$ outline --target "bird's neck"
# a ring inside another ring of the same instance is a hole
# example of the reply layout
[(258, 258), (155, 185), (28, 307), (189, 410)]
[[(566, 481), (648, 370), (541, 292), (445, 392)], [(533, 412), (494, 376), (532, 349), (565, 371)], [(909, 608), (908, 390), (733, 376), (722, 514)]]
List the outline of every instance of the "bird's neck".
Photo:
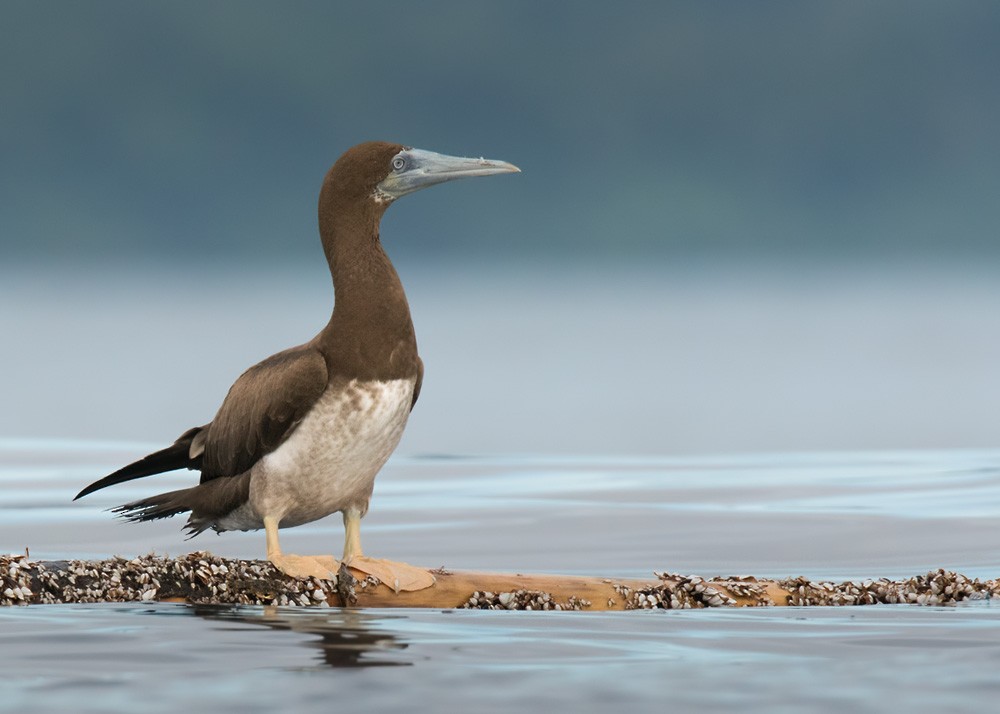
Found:
[(410, 315), (407, 300), (399, 277), (378, 239), (375, 235), (366, 246), (339, 256), (331, 265), (335, 299), (333, 317), (347, 319), (363, 318), (371, 329), (392, 328), (402, 321), (409, 325)]
[(372, 211), (365, 215), (350, 215), (321, 222), (322, 238), (334, 285), (335, 301), (331, 320), (319, 337), (330, 363), (331, 373), (343, 373), (349, 376), (384, 379), (410, 376), (416, 361), (416, 343), (407, 300), (402, 284), (379, 239), (379, 221), (382, 211)]

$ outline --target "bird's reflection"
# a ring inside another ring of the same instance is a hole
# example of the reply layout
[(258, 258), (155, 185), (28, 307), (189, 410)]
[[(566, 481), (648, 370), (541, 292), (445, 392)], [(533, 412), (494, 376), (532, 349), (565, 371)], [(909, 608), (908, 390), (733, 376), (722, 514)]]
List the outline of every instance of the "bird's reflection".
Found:
[(352, 610), (340, 609), (309, 610), (284, 607), (266, 606), (262, 607), (244, 606), (194, 605), (189, 607), (196, 616), (215, 621), (231, 621), (264, 626), (277, 630), (288, 631), (318, 635), (319, 641), (311, 640), (305, 643), (309, 647), (318, 647), (326, 666), (337, 668), (350, 668), (409, 665), (413, 663), (395, 655), (409, 646), (396, 636), (384, 630), (385, 621), (393, 616), (376, 616)]

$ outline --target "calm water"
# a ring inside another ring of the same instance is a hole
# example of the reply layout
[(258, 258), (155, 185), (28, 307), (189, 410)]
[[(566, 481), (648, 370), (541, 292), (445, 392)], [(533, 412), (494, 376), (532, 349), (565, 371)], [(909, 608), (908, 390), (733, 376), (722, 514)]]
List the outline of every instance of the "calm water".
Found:
[[(903, 577), (942, 567), (981, 577), (1000, 576), (1000, 452), (968, 449), (996, 443), (996, 409), (1000, 399), (1000, 283), (995, 276), (928, 271), (829, 275), (597, 271), (553, 279), (551, 271), (430, 269), (400, 263), (427, 369), (423, 393), (397, 456), (380, 476), (363, 535), (366, 552), (433, 567), (644, 576), (652, 571), (827, 578)], [(390, 710), (465, 711), (668, 709), (711, 711), (758, 707), (779, 711), (987, 711), (1000, 695), (1000, 610), (990, 601), (951, 608), (786, 609), (600, 614), (198, 608), (167, 604), (0, 609), (0, 710), (113, 712)], [(0, 550), (53, 558), (187, 552), (196, 547), (232, 557), (262, 557), (260, 533), (182, 539), (178, 520), (136, 526), (116, 522), (103, 508), (190, 482), (183, 474), (134, 483), (70, 503), (80, 486), (211, 418), (229, 383), (253, 361), (310, 337), (328, 318), (331, 297), (324, 265), (298, 273), (94, 269), (0, 273)], [(343, 539), (338, 518), (287, 531), (282, 542), (291, 552), (338, 552)], [(406, 454), (619, 454), (611, 457), (413, 457)], [(687, 452), (710, 454), (773, 451), (774, 455), (671, 457), (644, 455)]]
[[(1000, 692), (1000, 608), (986, 601), (951, 608), (885, 607), (610, 613), (537, 613), (202, 607), (166, 604), (37, 607), (0, 609), (0, 711), (168, 712), (211, 709), (327, 711), (343, 706), (381, 712), (416, 706), (429, 711), (604, 710), (618, 706), (719, 710), (761, 705), (776, 711), (831, 710), (984, 711)], [(364, 532), (366, 551), (430, 566), (640, 576), (658, 568), (694, 573), (833, 578), (910, 575), (941, 566), (984, 578), (1000, 575), (1000, 451), (953, 450), (680, 458), (394, 458), (380, 477)], [(99, 493), (81, 503), (68, 502), (80, 484), (143, 451), (145, 444), (0, 440), (0, 549), (44, 557), (95, 556), (208, 548), (225, 556), (260, 556), (262, 534), (227, 534), (183, 542), (177, 521), (136, 526), (117, 522), (101, 509), (150, 490), (149, 482)], [(306, 552), (337, 551), (341, 525), (332, 518), (287, 532), (289, 547)], [(168, 475), (157, 485), (167, 488), (186, 479)]]
[[(435, 269), (403, 263), (397, 266), (407, 290), (426, 372), (423, 391), (398, 452), (405, 454), (439, 453), (648, 454), (870, 450), (892, 448), (974, 448), (997, 445), (996, 410), (1000, 397), (1000, 281), (996, 272), (848, 270), (843, 272), (668, 270), (659, 265), (554, 274), (552, 268), (446, 266)], [(0, 264), (0, 400), (17, 408), (0, 409), (0, 436), (147, 440), (153, 447), (211, 419), (229, 386), (251, 363), (310, 338), (328, 321), (332, 298), (326, 266), (318, 263), (296, 272), (229, 268), (174, 271), (157, 268), (15, 271)]]

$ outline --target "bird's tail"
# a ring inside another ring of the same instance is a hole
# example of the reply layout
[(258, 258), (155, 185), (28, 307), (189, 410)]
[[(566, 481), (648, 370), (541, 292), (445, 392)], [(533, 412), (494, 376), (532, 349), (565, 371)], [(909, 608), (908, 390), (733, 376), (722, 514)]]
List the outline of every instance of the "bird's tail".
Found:
[(261, 527), (255, 523), (251, 525), (223, 527), (220, 521), (246, 505), (249, 499), (250, 472), (246, 472), (240, 476), (216, 478), (193, 487), (167, 492), (125, 504), (113, 509), (119, 516), (131, 522), (143, 522), (167, 518), (185, 512), (191, 512), (185, 528), (191, 538), (210, 528), (220, 531), (230, 529), (249, 529)]
[(189, 493), (198, 487), (193, 487), (164, 493), (136, 501), (131, 502), (115, 508), (111, 510), (129, 522), (140, 522), (151, 521), (171, 517), (191, 510), (191, 506), (187, 502)]

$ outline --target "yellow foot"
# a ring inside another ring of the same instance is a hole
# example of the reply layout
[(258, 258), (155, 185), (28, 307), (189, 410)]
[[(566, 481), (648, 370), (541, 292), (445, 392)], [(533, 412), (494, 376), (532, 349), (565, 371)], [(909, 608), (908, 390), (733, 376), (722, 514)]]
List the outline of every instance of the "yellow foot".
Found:
[(357, 554), (344, 562), (353, 569), (374, 577), (396, 592), (421, 590), (432, 586), (436, 581), (434, 576), (426, 570), (405, 563), (373, 558)]
[(318, 579), (335, 580), (341, 563), (331, 556), (305, 556), (279, 553), (268, 557), (272, 564), (289, 577), (303, 578), (313, 577)]

